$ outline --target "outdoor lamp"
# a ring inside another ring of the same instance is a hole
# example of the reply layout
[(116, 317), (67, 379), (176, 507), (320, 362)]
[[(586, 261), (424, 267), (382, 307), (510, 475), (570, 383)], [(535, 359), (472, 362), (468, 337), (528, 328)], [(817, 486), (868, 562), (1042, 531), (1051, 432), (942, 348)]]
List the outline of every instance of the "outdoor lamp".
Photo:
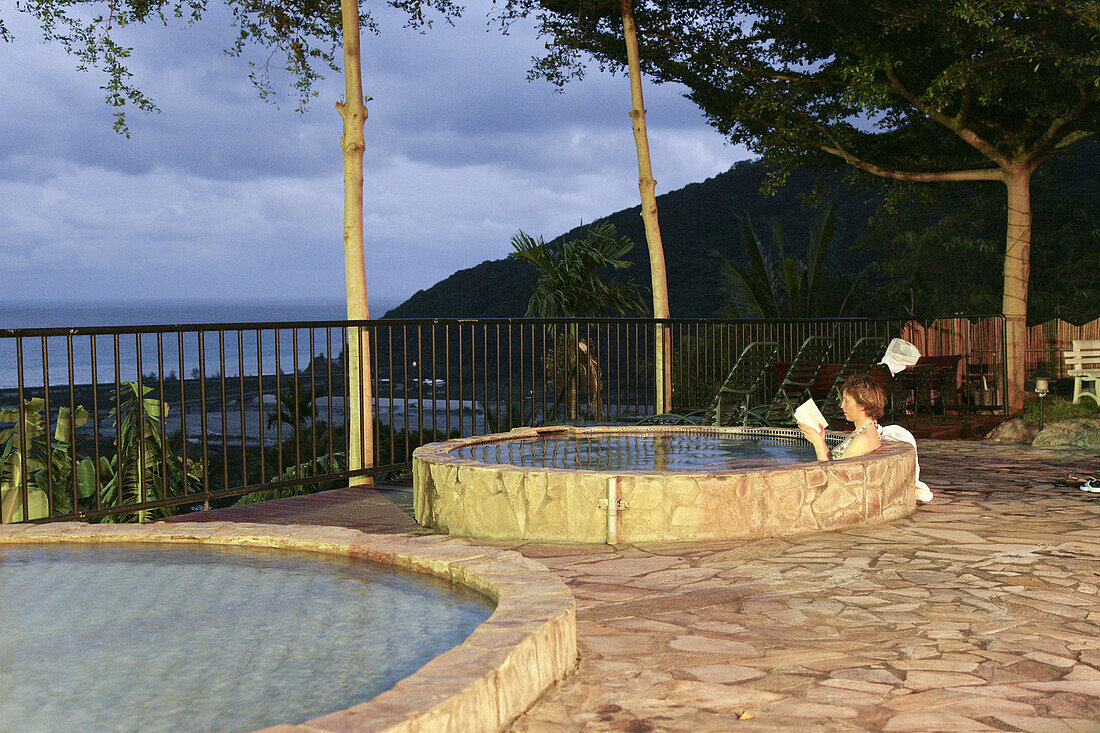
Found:
[(1035, 376), (1035, 392), (1040, 400), (1040, 432), (1043, 428), (1044, 422), (1044, 408), (1045, 396), (1049, 393), (1051, 377), (1042, 372), (1038, 372)]

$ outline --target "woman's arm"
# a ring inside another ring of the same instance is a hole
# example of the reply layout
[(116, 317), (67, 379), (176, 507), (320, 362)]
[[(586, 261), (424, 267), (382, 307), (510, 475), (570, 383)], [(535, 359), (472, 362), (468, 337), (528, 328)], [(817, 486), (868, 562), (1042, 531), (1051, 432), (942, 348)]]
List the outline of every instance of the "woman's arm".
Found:
[(799, 422), (798, 427), (807, 439), (814, 447), (817, 460), (829, 460), (829, 451), (825, 439), (825, 427), (819, 429)]

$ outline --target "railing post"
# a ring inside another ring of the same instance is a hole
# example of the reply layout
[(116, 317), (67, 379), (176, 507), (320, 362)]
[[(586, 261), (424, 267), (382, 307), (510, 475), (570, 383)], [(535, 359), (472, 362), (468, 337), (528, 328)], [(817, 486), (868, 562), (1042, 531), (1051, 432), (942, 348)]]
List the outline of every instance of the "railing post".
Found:
[(1000, 341), (1002, 345), (1001, 363), (1002, 381), (1003, 388), (1001, 396), (1002, 402), (1002, 413), (1006, 415), (1010, 414), (1011, 408), (1011, 394), (1008, 388), (1009, 370), (1008, 348), (1009, 348), (1007, 340), (1009, 336), (1008, 332), (1007, 321), (1004, 315), (998, 315), (997, 320), (1000, 325), (1001, 335)]

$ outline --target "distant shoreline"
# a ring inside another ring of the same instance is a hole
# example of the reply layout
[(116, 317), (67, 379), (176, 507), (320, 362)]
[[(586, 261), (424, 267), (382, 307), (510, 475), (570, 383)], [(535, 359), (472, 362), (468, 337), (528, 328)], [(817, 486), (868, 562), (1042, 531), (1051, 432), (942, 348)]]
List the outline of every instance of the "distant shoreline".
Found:
[[(346, 320), (346, 302), (342, 297), (286, 300), (223, 298), (175, 298), (132, 300), (72, 301), (52, 301), (0, 300), (0, 328), (31, 328), (137, 326), (145, 325), (286, 321)], [(380, 297), (369, 303), (375, 319), (381, 317), (401, 304), (404, 300)]]
[[(0, 394), (17, 386), (21, 361), (25, 383), (40, 390), (43, 379), (42, 349), (47, 346), (51, 386), (69, 382), (69, 347), (72, 346), (73, 383), (89, 389), (93, 381), (112, 383), (116, 341), (122, 381), (137, 379), (138, 350), (142, 351), (142, 373), (163, 372), (167, 380), (173, 370), (189, 376), (204, 359), (209, 377), (223, 368), (235, 372), (242, 357), (245, 376), (257, 370), (256, 340), (264, 341), (263, 372), (273, 373), (275, 337), (272, 330), (229, 333), (225, 366), (221, 364), (219, 339), (207, 336), (202, 357), (195, 333), (203, 329), (188, 329), (202, 324), (331, 322), (336, 324), (347, 320), (344, 301), (301, 300), (293, 302), (230, 300), (223, 301), (167, 299), (158, 301), (42, 302), (0, 303), (0, 329), (132, 328), (139, 332), (145, 326), (163, 325), (180, 326), (185, 335), (181, 343), (173, 334), (163, 340), (151, 333), (137, 338), (132, 333), (114, 339), (109, 333), (94, 340), (98, 361), (98, 376), (93, 368), (90, 336), (82, 335), (67, 341), (64, 335), (22, 340), (22, 360), (18, 355), (16, 338), (0, 336)], [(340, 330), (334, 327), (330, 333), (318, 330), (316, 343), (306, 335), (296, 344), (284, 334), (278, 353), (283, 373), (305, 365), (319, 353), (343, 351)], [(243, 356), (234, 350), (236, 339), (244, 338)], [(158, 365), (162, 345), (164, 361), (162, 370)], [(379, 308), (388, 303), (379, 300)]]

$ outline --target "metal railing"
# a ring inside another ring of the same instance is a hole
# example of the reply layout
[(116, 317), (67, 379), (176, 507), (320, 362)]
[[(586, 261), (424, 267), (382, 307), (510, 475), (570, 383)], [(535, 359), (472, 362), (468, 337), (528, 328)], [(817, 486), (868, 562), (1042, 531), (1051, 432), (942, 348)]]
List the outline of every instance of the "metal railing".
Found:
[[(0, 491), (4, 522), (71, 519), (146, 520), (186, 508), (220, 506), (247, 495), (251, 499), (273, 498), (311, 488), (346, 486), (358, 477), (407, 470), (413, 448), (434, 440), (557, 422), (632, 422), (655, 411), (654, 334), (657, 324), (665, 325), (672, 339), (673, 408), (681, 411), (706, 405), (745, 345), (758, 339), (780, 343), (779, 361), (789, 361), (808, 335), (826, 335), (834, 340), (832, 360), (839, 362), (862, 336), (909, 336), (924, 353), (963, 353), (959, 384), (964, 391), (978, 369), (985, 382), (982, 408), (1004, 409), (1003, 320), (992, 343), (967, 343), (945, 336), (937, 321), (847, 319), (778, 321), (697, 319), (427, 319), (407, 320), (288, 322), (0, 330)], [(374, 423), (370, 468), (348, 467), (350, 394), (369, 394)], [(345, 343), (357, 327), (365, 333), (369, 349), (359, 357), (359, 370), (347, 369)], [(761, 403), (774, 382), (761, 388)]]

